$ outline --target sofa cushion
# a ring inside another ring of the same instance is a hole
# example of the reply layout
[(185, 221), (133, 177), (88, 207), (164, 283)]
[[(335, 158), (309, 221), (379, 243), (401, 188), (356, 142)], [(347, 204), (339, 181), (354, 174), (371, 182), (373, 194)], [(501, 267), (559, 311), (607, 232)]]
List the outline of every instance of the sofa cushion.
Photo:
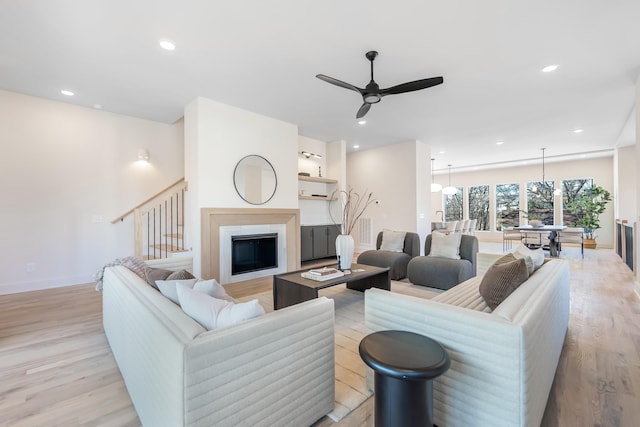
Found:
[(395, 231), (384, 229), (383, 234), (382, 242), (380, 248), (380, 250), (395, 252), (403, 252), (404, 248), (404, 243), (406, 232), (402, 231)]
[(432, 238), (429, 256), (460, 260), (461, 259), (459, 251), (462, 234), (454, 232), (436, 232), (431, 234)]
[(536, 270), (542, 266), (544, 262), (545, 258), (542, 248), (540, 248), (533, 250), (529, 249), (526, 245), (520, 244), (512, 253), (515, 258), (523, 258), (527, 256), (531, 257), (534, 263), (534, 269)]
[(188, 286), (191, 288), (194, 286), (198, 279), (187, 279), (183, 280), (157, 280), (156, 283), (161, 293), (170, 300), (175, 303), (179, 305), (179, 301), (176, 287), (178, 283), (179, 284), (183, 284)]
[(516, 289), (529, 278), (529, 274), (527, 265), (524, 259), (516, 259), (516, 260), (499, 264), (495, 264), (489, 268), (483, 277), (479, 287), (479, 292), (489, 307), (493, 310), (503, 301)]
[(536, 268), (533, 259), (529, 256), (519, 257), (513, 256), (515, 255), (510, 252), (497, 260), (493, 263), (498, 265), (514, 261), (517, 259), (524, 259), (527, 266), (528, 271), (529, 275), (533, 274)]
[(203, 293), (215, 298), (232, 302), (236, 301), (230, 296), (227, 293), (223, 286), (214, 279), (208, 280), (201, 280), (197, 281), (193, 287), (193, 290)]
[(256, 299), (243, 303), (236, 303), (229, 301), (218, 299), (192, 289), (188, 285), (179, 283), (176, 287), (179, 301), (184, 313), (199, 323), (208, 330), (211, 330), (233, 325), (265, 314), (265, 311)]
[(145, 272), (145, 278), (148, 284), (157, 289), (158, 287), (155, 280), (165, 280), (175, 271), (165, 269), (148, 267)]

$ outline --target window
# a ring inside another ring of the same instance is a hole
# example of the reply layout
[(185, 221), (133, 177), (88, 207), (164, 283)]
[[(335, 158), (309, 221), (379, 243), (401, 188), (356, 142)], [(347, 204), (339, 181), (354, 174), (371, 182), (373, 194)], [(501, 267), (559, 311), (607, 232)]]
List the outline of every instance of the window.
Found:
[(463, 187), (456, 187), (457, 191), (455, 195), (444, 195), (444, 201), (445, 221), (458, 221), (464, 219), (463, 204)]
[(563, 225), (572, 226), (577, 217), (565, 208), (579, 196), (585, 194), (587, 190), (593, 187), (593, 178), (583, 179), (564, 180), (562, 181), (563, 201)]
[(545, 181), (544, 184), (541, 182), (531, 182), (527, 183), (527, 210), (528, 220), (537, 219), (541, 220), (543, 224), (550, 225), (554, 224), (554, 181)]
[(501, 184), (496, 186), (496, 227), (497, 231), (501, 231), (505, 227), (519, 226), (520, 222), (519, 217), (520, 209), (519, 205), (520, 193), (520, 184)]
[(475, 186), (469, 187), (468, 192), (469, 219), (477, 219), (476, 230), (489, 230), (489, 186)]

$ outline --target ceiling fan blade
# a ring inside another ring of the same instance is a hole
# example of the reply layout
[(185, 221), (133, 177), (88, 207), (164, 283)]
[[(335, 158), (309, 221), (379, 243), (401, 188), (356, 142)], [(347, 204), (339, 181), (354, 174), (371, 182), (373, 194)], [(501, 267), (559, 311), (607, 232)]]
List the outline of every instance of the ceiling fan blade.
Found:
[(438, 85), (443, 83), (443, 77), (435, 77), (413, 81), (397, 85), (389, 88), (383, 89), (379, 92), (383, 96), (388, 95), (397, 94), (419, 90), (424, 89)]
[(341, 87), (355, 91), (362, 94), (362, 90), (355, 86), (350, 84), (331, 77), (321, 74), (317, 74), (316, 77), (328, 83)]
[(369, 110), (371, 106), (371, 104), (369, 103), (363, 103), (363, 104), (359, 109), (357, 113), (356, 118), (359, 119), (365, 116)]

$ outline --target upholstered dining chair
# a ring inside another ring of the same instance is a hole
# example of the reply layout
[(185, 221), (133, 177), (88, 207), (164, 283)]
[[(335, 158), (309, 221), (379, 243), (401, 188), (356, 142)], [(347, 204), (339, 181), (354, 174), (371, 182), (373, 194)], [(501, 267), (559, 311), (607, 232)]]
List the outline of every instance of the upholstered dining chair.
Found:
[(463, 221), (462, 232), (464, 234), (469, 234), (471, 221), (472, 220), (468, 219)]
[(584, 237), (583, 239), (584, 232), (584, 228), (572, 228), (568, 227), (558, 232), (557, 240), (559, 245), (559, 251), (561, 251), (563, 243), (575, 244), (579, 244), (581, 248), (581, 254), (584, 259)]
[(469, 233), (469, 234), (474, 235), (475, 235), (475, 231), (477, 230), (477, 219), (472, 219), (470, 224)]
[(459, 220), (456, 225), (455, 230), (455, 232), (463, 233), (462, 232), (465, 220)]
[(445, 224), (445, 231), (455, 231), (458, 223), (458, 221), (447, 221)]
[(512, 248), (512, 242), (516, 241), (521, 243), (523, 236), (520, 230), (515, 230), (511, 227), (503, 227), (503, 251), (506, 252), (507, 250)]

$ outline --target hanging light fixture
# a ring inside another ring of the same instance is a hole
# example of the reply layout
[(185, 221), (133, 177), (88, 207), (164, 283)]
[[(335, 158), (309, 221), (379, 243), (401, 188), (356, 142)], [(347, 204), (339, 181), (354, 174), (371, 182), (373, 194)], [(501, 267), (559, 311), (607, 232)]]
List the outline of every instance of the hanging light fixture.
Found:
[[(545, 185), (545, 152), (546, 148), (541, 148), (542, 152), (542, 179), (541, 186), (544, 187)], [(537, 197), (541, 197), (542, 193), (542, 188), (539, 189), (534, 183), (531, 188), (531, 192), (535, 194)]]
[(451, 164), (448, 165), (449, 172), (448, 170), (449, 180), (449, 185), (446, 187), (442, 189), (442, 193), (446, 195), (453, 195), (457, 193), (457, 188), (451, 186)]
[(442, 190), (442, 185), (435, 183), (434, 178), (434, 163), (435, 159), (431, 157), (431, 192), (438, 192)]

